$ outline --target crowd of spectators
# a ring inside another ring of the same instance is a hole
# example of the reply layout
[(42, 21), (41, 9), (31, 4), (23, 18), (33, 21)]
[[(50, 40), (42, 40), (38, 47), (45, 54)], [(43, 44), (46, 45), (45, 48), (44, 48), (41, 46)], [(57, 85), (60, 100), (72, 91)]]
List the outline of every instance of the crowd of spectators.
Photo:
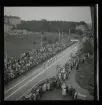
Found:
[(15, 58), (13, 57), (10, 58), (5, 61), (4, 70), (4, 81), (5, 85), (7, 83), (18, 76), (26, 71), (27, 71), (33, 67), (37, 66), (39, 63), (43, 62), (48, 59), (50, 58), (59, 52), (63, 50), (73, 44), (74, 42), (69, 41), (67, 42), (63, 40), (61, 41), (59, 41), (54, 44), (50, 44), (46, 45), (43, 47), (39, 49), (34, 49), (31, 51), (22, 53), (21, 55)]
[(52, 91), (54, 88), (59, 89), (61, 89), (62, 93), (62, 97), (63, 96), (69, 95), (72, 96), (73, 100), (87, 100), (88, 98), (89, 97), (85, 95), (78, 92), (76, 91), (78, 90), (74, 89), (76, 88), (68, 84), (66, 84), (66, 80), (68, 79), (69, 75), (75, 66), (77, 72), (79, 69), (79, 64), (81, 63), (85, 63), (87, 58), (90, 58), (91, 57), (89, 53), (87, 54), (85, 54), (81, 55), (77, 53), (78, 54), (74, 55), (72, 53), (71, 59), (67, 62), (66, 63), (64, 66), (57, 65), (56, 68), (57, 73), (56, 76), (55, 76), (51, 78), (46, 79), (37, 84), (34, 88), (31, 89), (31, 91), (22, 96), (20, 100), (40, 100), (42, 96), (42, 94), (43, 94), (48, 91)]

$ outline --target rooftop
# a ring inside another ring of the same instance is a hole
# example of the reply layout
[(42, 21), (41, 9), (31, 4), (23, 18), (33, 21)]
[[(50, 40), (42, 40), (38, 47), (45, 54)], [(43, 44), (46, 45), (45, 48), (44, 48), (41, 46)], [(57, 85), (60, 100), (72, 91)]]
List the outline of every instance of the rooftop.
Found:
[(14, 26), (12, 25), (14, 24), (9, 23), (5, 23), (4, 21), (4, 25)]
[(11, 16), (9, 16), (5, 15), (4, 18), (13, 18), (20, 19), (20, 17), (14, 16), (9, 15)]

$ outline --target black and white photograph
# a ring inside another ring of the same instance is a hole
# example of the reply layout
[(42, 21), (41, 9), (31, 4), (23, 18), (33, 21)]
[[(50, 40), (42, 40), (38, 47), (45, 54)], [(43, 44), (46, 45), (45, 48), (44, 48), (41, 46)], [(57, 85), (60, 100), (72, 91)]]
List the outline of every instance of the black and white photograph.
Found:
[(94, 11), (94, 7), (90, 6), (55, 6), (57, 7), (51, 6), (47, 7), (41, 6), (39, 7), (4, 7), (4, 101), (25, 101), (30, 100), (28, 101), (45, 100), (94, 100), (95, 96), (94, 95), (95, 91), (94, 90), (95, 86), (94, 65), (95, 67), (94, 60), (95, 57), (94, 52)]

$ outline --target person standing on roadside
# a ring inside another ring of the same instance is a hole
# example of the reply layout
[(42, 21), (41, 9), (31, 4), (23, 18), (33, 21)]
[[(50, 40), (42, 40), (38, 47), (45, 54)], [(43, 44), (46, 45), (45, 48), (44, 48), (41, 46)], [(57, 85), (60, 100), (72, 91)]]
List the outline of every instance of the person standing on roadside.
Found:
[(78, 72), (79, 67), (77, 62), (76, 65), (76, 69)]
[(66, 94), (66, 86), (65, 82), (64, 82), (61, 87), (62, 89), (62, 95), (65, 96)]
[(78, 100), (77, 99), (78, 92), (75, 92), (74, 95), (74, 100)]
[(65, 72), (63, 75), (64, 78), (63, 78), (65, 82), (67, 75)]

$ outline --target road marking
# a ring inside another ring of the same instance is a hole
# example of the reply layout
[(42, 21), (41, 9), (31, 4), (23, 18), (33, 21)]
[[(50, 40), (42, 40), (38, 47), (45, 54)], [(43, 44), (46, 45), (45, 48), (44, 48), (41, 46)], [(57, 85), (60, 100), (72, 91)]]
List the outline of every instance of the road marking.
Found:
[(17, 99), (15, 100), (18, 100), (28, 93), (30, 92), (28, 91), (30, 91), (38, 84), (42, 81), (46, 79), (43, 79), (41, 80), (30, 88), (29, 90)]
[(55, 63), (54, 63), (42, 71), (33, 78), (23, 85), (11, 94), (4, 99), (6, 99), (13, 95), (15, 93), (23, 87), (29, 83), (34, 79), (44, 72), (50, 67), (53, 65), (58, 61), (68, 54), (69, 53), (66, 54), (65, 52), (65, 55), (61, 57), (61, 58), (56, 61), (55, 62)]
[[(26, 77), (26, 78), (19, 82), (17, 84), (10, 88), (6, 91), (4, 92), (5, 94), (13, 88), (15, 87), (27, 79), (34, 74), (35, 74), (41, 70), (37, 71), (36, 71), (32, 74)], [(45, 63), (48, 62), (49, 64), (49, 60), (47, 61), (45, 61)], [(55, 55), (55, 57), (56, 57), (56, 56)]]
[[(34, 74), (35, 74), (39, 71), (35, 71), (34, 73), (26, 77), (26, 78), (19, 82), (17, 84), (10, 88), (6, 91), (3, 93), (5, 94), (13, 88), (14, 88), (21, 83), (27, 79)], [(68, 47), (71, 48), (72, 48), (72, 46)], [(67, 50), (67, 49), (66, 48), (66, 50)], [(56, 57), (56, 56), (55, 55), (55, 57)], [(60, 56), (59, 55), (59, 57), (60, 57)]]
[(35, 74), (39, 71), (35, 71), (34, 73), (26, 77), (26, 78), (19, 82), (17, 84), (10, 88), (6, 91), (4, 92), (5, 94), (13, 88), (17, 86), (19, 84), (27, 79), (34, 74)]
[[(46, 79), (43, 79), (41, 80), (33, 86), (25, 93), (17, 99), (15, 100), (18, 100), (23, 96), (28, 93), (29, 93), (29, 91), (33, 89), (37, 84)], [(61, 57), (62, 58), (65, 56)], [(67, 54), (66, 53), (66, 55), (67, 55)], [(58, 61), (58, 60), (57, 59), (57, 61)], [(32, 81), (32, 80), (31, 79), (31, 81)]]
[[(30, 92), (28, 91), (30, 91), (39, 83), (44, 80), (46, 79), (43, 79), (41, 80), (33, 86), (25, 93), (17, 99), (15, 100), (18, 100), (28, 93)], [(76, 46), (75, 49), (76, 51)], [(73, 49), (73, 51), (74, 51), (74, 50)], [(71, 74), (71, 73), (70, 72), (70, 74)]]

